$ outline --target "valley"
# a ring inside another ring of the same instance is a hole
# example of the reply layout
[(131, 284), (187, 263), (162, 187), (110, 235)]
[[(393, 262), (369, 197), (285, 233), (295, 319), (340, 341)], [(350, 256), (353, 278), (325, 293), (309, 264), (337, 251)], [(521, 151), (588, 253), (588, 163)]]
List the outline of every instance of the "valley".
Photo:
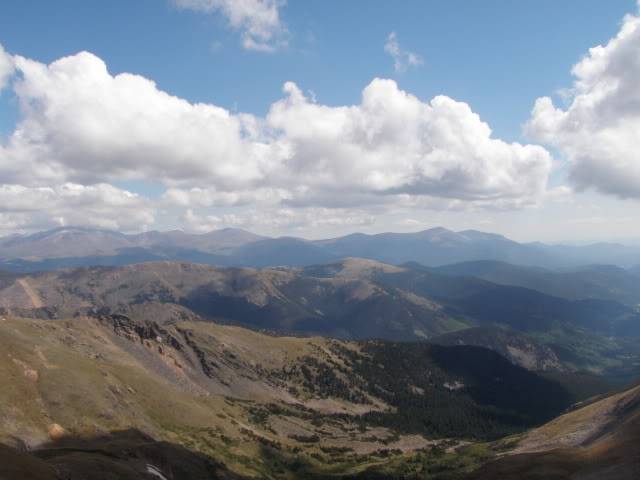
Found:
[[(507, 469), (526, 452), (509, 438), (524, 439), (542, 425), (589, 398), (605, 395), (639, 376), (640, 352), (634, 339), (638, 315), (633, 306), (612, 299), (566, 298), (470, 275), (455, 275), (414, 264), (394, 265), (358, 258), (300, 267), (239, 268), (163, 261), (112, 267), (100, 266), (27, 274), (5, 274), (0, 284), (0, 336), (6, 354), (0, 363), (3, 384), (11, 386), (0, 394), (0, 443), (21, 453), (25, 473), (61, 469), (71, 478), (100, 478), (94, 465), (107, 462), (110, 470), (121, 470), (124, 478), (137, 478), (151, 468), (170, 479), (187, 470), (190, 478), (390, 478), (491, 478), (493, 469)], [(543, 452), (556, 444), (543, 444)]]
[[(334, 470), (344, 476), (382, 467), (402, 457), (433, 449), (466, 449), (470, 440), (490, 440), (552, 418), (576, 400), (558, 384), (514, 365), (490, 351), (473, 347), (437, 347), (415, 343), (409, 356), (404, 345), (375, 342), (354, 343), (320, 338), (273, 337), (239, 328), (200, 322), (185, 322), (163, 327), (151, 321), (137, 322), (122, 316), (99, 316), (45, 321), (11, 317), (0, 319), (0, 337), (5, 350), (0, 367), (1, 382), (9, 387), (0, 392), (0, 442), (22, 450), (59, 448), (79, 442), (87, 449), (85, 440), (113, 433), (116, 442), (127, 431), (143, 432), (156, 442), (168, 442), (215, 459), (221, 470), (252, 477), (279, 478), (302, 474), (320, 477)], [(164, 461), (173, 468), (173, 457), (169, 454)], [(557, 392), (543, 400), (542, 392)]]

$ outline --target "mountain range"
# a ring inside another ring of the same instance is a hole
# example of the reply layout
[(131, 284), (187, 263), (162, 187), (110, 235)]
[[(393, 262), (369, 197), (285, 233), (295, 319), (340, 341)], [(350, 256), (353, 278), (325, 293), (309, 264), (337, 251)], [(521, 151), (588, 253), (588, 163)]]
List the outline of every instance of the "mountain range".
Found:
[[(30, 274), (5, 274), (0, 280), (0, 310), (8, 315), (46, 319), (65, 318), (98, 313), (119, 315), (166, 324), (191, 320), (234, 324), (279, 334), (298, 335), (320, 335), (350, 340), (381, 339), (399, 341), (436, 340), (444, 334), (444, 344), (469, 344), (494, 349), (521, 366), (544, 365), (553, 370), (587, 370), (621, 379), (630, 378), (640, 369), (640, 347), (632, 340), (640, 335), (640, 314), (636, 307), (613, 300), (590, 298), (568, 299), (521, 287), (494, 283), (480, 278), (447, 274), (414, 264), (399, 266), (363, 259), (349, 258), (338, 261), (305, 267), (249, 268), (224, 267), (174, 262), (150, 262), (119, 267), (91, 267)], [(468, 335), (472, 328), (482, 328), (483, 335)]]
[(0, 479), (31, 478), (36, 480), (179, 479), (345, 479), (432, 478), (437, 480), (637, 478), (637, 451), (640, 396), (633, 384), (640, 375), (640, 276), (630, 247), (609, 246), (611, 265), (595, 262), (600, 247), (559, 247), (517, 243), (496, 235), (435, 229), (415, 234), (356, 235), (321, 241), (262, 237), (240, 230), (224, 230), (198, 235), (175, 232), (128, 235), (108, 231), (70, 228), (2, 239), (0, 278), (0, 383)]
[(574, 300), (590, 298), (613, 300), (630, 305), (636, 305), (640, 303), (640, 277), (635, 269), (626, 269), (613, 265), (586, 265), (568, 269), (554, 270), (535, 267), (520, 266), (498, 261), (484, 260), (452, 264), (434, 268), (434, 272), (458, 276), (467, 276), (484, 279), (497, 284), (517, 286), (539, 291), (546, 294)]
[(518, 243), (500, 235), (469, 230), (456, 232), (442, 228), (435, 228), (415, 233), (386, 233), (371, 235), (357, 233), (337, 238), (321, 240), (308, 240), (292, 237), (269, 238), (238, 229), (224, 229), (202, 234), (191, 234), (180, 231), (150, 232), (130, 235), (112, 231), (75, 227), (62, 227), (54, 230), (26, 235), (14, 235), (0, 239), (0, 269), (14, 271), (32, 271), (94, 265), (120, 265), (158, 260), (194, 262), (222, 266), (301, 266), (323, 263), (345, 257), (355, 256), (393, 264), (417, 262), (427, 266), (441, 266), (449, 264), (482, 260), (500, 261), (518, 265), (557, 269), (596, 264), (609, 264), (629, 268), (640, 264), (640, 247), (611, 244), (596, 244), (588, 246), (547, 245), (540, 243)]

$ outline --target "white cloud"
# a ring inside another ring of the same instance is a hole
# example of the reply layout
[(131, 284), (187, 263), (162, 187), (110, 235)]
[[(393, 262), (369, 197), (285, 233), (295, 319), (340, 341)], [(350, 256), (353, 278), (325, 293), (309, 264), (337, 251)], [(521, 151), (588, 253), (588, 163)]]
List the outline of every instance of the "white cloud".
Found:
[(397, 73), (402, 73), (407, 70), (408, 67), (413, 67), (423, 65), (423, 59), (418, 54), (401, 49), (398, 41), (396, 32), (391, 32), (388, 36), (383, 50), (392, 57), (394, 61), (394, 71)]
[(243, 47), (250, 50), (266, 52), (272, 52), (286, 44), (285, 36), (287, 31), (280, 19), (279, 9), (285, 1), (275, 0), (173, 0), (176, 7), (209, 13), (220, 13), (226, 17), (231, 27), (242, 32), (242, 39)]
[(273, 208), (267, 207), (258, 209), (253, 208), (237, 213), (227, 213), (214, 215), (198, 213), (189, 207), (181, 218), (182, 226), (189, 231), (204, 232), (225, 227), (233, 227), (253, 229), (257, 229), (262, 232), (280, 235), (282, 231), (298, 232), (304, 235), (310, 230), (318, 231), (324, 228), (345, 228), (350, 229), (373, 225), (377, 218), (370, 213), (360, 209), (336, 209), (311, 207), (298, 209), (290, 208)]
[(15, 63), (22, 77), (13, 84), (22, 108), (22, 118), (4, 151), (0, 153), (0, 178), (4, 183), (43, 184), (74, 182), (86, 184), (134, 179), (152, 180), (184, 190), (199, 188), (209, 192), (208, 204), (235, 204), (272, 197), (284, 202), (328, 206), (372, 202), (372, 196), (385, 203), (389, 196), (401, 194), (486, 202), (511, 202), (532, 201), (544, 191), (551, 163), (550, 155), (541, 147), (504, 142), (491, 137), (491, 129), (466, 104), (441, 95), (427, 103), (399, 89), (395, 81), (375, 79), (364, 89), (360, 105), (331, 107), (311, 102), (293, 82), (285, 84), (285, 98), (273, 104), (265, 120), (244, 114), (236, 115), (212, 104), (193, 104), (159, 90), (150, 79), (126, 73), (112, 76), (100, 58), (85, 52), (55, 61), (49, 66), (18, 56)]
[[(416, 209), (457, 210), (468, 208), (518, 208), (535, 203), (544, 196), (551, 165), (551, 155), (542, 147), (505, 142), (492, 137), (491, 130), (467, 104), (442, 95), (426, 102), (400, 89), (393, 80), (374, 79), (363, 91), (361, 102), (351, 106), (326, 106), (306, 97), (294, 83), (285, 83), (285, 97), (272, 105), (266, 118), (230, 112), (212, 104), (194, 104), (160, 90), (153, 81), (132, 73), (110, 74), (100, 57), (84, 52), (58, 60), (48, 65), (16, 55), (12, 60), (19, 73), (11, 85), (20, 104), (20, 118), (14, 132), (0, 148), (0, 189), (25, 188), (22, 201), (48, 211), (36, 215), (36, 209), (17, 208), (18, 193), (6, 215), (25, 215), (42, 224), (63, 218), (66, 224), (100, 222), (128, 229), (151, 224), (157, 208), (172, 214), (159, 214), (169, 226), (187, 211), (209, 223), (239, 222), (296, 228), (305, 223), (318, 226), (369, 220), (372, 208), (391, 208), (395, 205)], [(111, 184), (141, 179), (168, 188), (160, 198), (131, 197)], [(225, 218), (218, 209), (245, 209)], [(272, 216), (250, 212), (258, 208), (275, 212)], [(68, 206), (76, 198), (83, 198), (76, 210)], [(83, 192), (73, 197), (69, 184)], [(106, 210), (99, 213), (97, 205), (104, 203)]]
[(0, 45), (0, 92), (3, 90), (14, 71), (14, 64), (13, 59), (4, 49), (2, 45)]
[(273, 105), (266, 122), (283, 133), (279, 140), (288, 153), (285, 162), (279, 164), (278, 179), (297, 188), (291, 189), (293, 197), (310, 202), (335, 201), (340, 198), (376, 195), (380, 197), (402, 194), (488, 202), (533, 200), (544, 191), (551, 166), (551, 157), (547, 151), (537, 146), (508, 143), (491, 137), (491, 130), (468, 105), (445, 96), (437, 96), (427, 103), (399, 89), (393, 80), (374, 79), (363, 91), (361, 105), (330, 107), (310, 102), (294, 83), (285, 84), (287, 97)]
[(289, 192), (283, 189), (259, 188), (248, 190), (226, 191), (218, 191), (214, 188), (193, 187), (188, 189), (178, 188), (168, 188), (161, 198), (167, 206), (176, 206), (200, 208), (205, 207), (218, 207), (241, 206), (260, 204), (264, 206), (271, 205), (276, 205), (290, 198)]
[(640, 156), (637, 151), (640, 125), (640, 17), (627, 15), (617, 35), (607, 43), (590, 49), (588, 55), (572, 68), (572, 72), (575, 77), (568, 106), (564, 109), (555, 106), (550, 97), (544, 97), (537, 100), (526, 129), (527, 134), (534, 139), (556, 147), (570, 163), (570, 178), (577, 188), (582, 190), (592, 188), (604, 193), (626, 198), (640, 198)]
[[(277, 155), (270, 151), (275, 147), (256, 138), (261, 132), (256, 119), (249, 115), (233, 115), (225, 109), (209, 104), (193, 104), (159, 90), (153, 82), (143, 77), (125, 73), (114, 76), (110, 75), (103, 61), (90, 53), (84, 52), (60, 59), (48, 66), (22, 57), (16, 57), (16, 65), (22, 76), (15, 83), (15, 91), (20, 101), (22, 118), (10, 140), (5, 153), (6, 161), (0, 177), (15, 177), (21, 182), (39, 177), (49, 181), (97, 182), (136, 178), (159, 178), (168, 183), (179, 183), (199, 178), (229, 189), (248, 184), (264, 176), (264, 171)], [(24, 161), (38, 165), (25, 169)], [(15, 172), (16, 165), (23, 166)]]
[(154, 210), (147, 201), (136, 194), (105, 184), (87, 186), (68, 183), (55, 187), (27, 187), (20, 185), (0, 185), (0, 230), (7, 230), (6, 220), (13, 229), (25, 230), (41, 229), (66, 225), (87, 225), (118, 230), (140, 230), (155, 223)]

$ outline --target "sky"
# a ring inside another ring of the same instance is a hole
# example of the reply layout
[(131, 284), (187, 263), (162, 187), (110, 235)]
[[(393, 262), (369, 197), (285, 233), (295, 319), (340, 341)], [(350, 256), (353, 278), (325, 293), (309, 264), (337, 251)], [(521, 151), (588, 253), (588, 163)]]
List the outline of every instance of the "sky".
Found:
[(312, 0), (113, 0), (106, 2), (79, 0), (10, 0), (0, 3), (0, 236), (76, 224), (125, 231), (181, 229), (197, 233), (232, 226), (264, 234), (323, 238), (355, 232), (416, 231), (437, 226), (497, 232), (519, 241), (571, 242), (640, 241), (640, 158), (636, 144), (640, 134), (640, 13), (634, 0), (488, 0), (481, 2), (450, 0), (388, 2)]

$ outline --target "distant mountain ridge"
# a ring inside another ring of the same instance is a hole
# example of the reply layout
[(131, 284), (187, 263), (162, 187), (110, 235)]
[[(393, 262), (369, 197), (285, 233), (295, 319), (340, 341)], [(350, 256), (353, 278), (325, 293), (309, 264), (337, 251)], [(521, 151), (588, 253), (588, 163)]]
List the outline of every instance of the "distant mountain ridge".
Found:
[(523, 287), (539, 291), (546, 294), (574, 300), (593, 298), (618, 301), (630, 305), (640, 304), (640, 278), (637, 272), (612, 265), (589, 265), (556, 271), (537, 267), (529, 267), (511, 264), (504, 262), (488, 260), (480, 260), (453, 264), (433, 268), (433, 271), (443, 274), (475, 277), (499, 284)]
[(437, 267), (456, 263), (478, 261), (493, 261), (555, 269), (594, 264), (610, 264), (622, 267), (630, 267), (640, 264), (640, 248), (615, 244), (596, 244), (588, 246), (561, 246), (538, 243), (519, 243), (500, 235), (470, 230), (456, 232), (440, 227), (413, 233), (352, 234), (331, 239), (309, 240), (293, 237), (274, 238), (257, 235), (242, 229), (230, 228), (199, 234), (188, 233), (178, 230), (164, 232), (154, 231), (136, 234), (125, 234), (113, 231), (80, 227), (62, 227), (57, 229), (26, 235), (13, 235), (0, 239), (0, 269), (17, 272), (29, 272), (61, 268), (97, 265), (121, 265), (158, 260), (184, 261), (223, 266), (303, 266), (323, 263), (346, 257), (360, 257), (393, 264), (417, 262), (427, 266)]
[(208, 253), (224, 253), (227, 249), (234, 248), (266, 238), (241, 229), (223, 229), (201, 234), (191, 234), (178, 230), (162, 232), (153, 231), (136, 234), (126, 234), (110, 230), (75, 227), (60, 227), (60, 228), (28, 235), (14, 235), (0, 239), (0, 257), (5, 259), (16, 258), (58, 258), (84, 256), (114, 255), (125, 249), (157, 247), (155, 248), (178, 248), (199, 250)]

